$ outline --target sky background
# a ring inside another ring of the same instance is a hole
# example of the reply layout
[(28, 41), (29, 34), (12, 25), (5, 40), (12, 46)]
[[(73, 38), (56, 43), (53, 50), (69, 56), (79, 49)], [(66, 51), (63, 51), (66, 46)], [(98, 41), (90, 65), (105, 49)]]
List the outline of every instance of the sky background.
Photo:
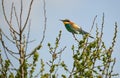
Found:
[[(64, 46), (68, 46), (67, 47), (63, 53), (62, 56), (62, 58), (69, 67), (71, 67), (72, 61), (72, 55), (71, 46), (74, 44), (76, 44), (76, 42), (73, 37), (65, 28), (63, 24), (59, 19), (65, 19), (65, 18), (69, 19), (73, 21), (87, 31), (90, 31), (94, 17), (97, 15), (96, 23), (98, 23), (98, 28), (101, 28), (102, 19), (103, 13), (104, 11), (105, 17), (104, 31), (103, 40), (107, 46), (107, 47), (111, 46), (112, 39), (114, 34), (114, 23), (116, 22), (118, 23), (118, 27), (117, 40), (116, 44), (114, 48), (113, 57), (117, 58), (116, 63), (114, 68), (114, 72), (120, 74), (120, 43), (119, 45), (120, 41), (120, 8), (119, 10), (120, 4), (120, 0), (46, 0), (47, 21), (47, 23), (46, 36), (44, 41), (42, 50), (38, 51), (40, 52), (40, 58), (43, 58), (45, 62), (46, 61), (47, 61), (51, 58), (48, 51), (47, 43), (50, 42), (54, 47), (55, 39), (61, 29), (62, 31), (62, 37), (60, 42), (60, 46), (59, 50), (61, 50)], [(30, 40), (35, 40), (35, 42), (31, 43), (30, 44), (28, 52), (32, 50), (33, 48), (34, 47), (38, 45), (41, 40), (44, 23), (43, 10), (43, 1), (41, 0), (34, 0), (30, 20), (31, 18), (31, 27)], [(0, 2), (0, 28), (2, 28), (5, 32), (5, 33), (9, 35), (8, 28), (7, 24), (5, 22), (2, 11), (1, 4), (1, 0)], [(6, 12), (8, 16), (9, 17), (11, 2), (14, 1), (17, 9), (17, 11), (19, 14), (20, 2), (16, 0), (5, 0), (5, 4)], [(23, 19), (24, 19), (26, 15), (26, 11), (28, 10), (29, 1), (25, 0), (24, 1), (24, 12)], [(96, 30), (95, 25), (91, 33), (92, 36), (95, 36), (96, 33), (95, 32)], [(6, 44), (12, 48), (11, 44), (7, 44), (10, 42), (6, 42)], [(79, 35), (79, 38), (82, 39), (82, 37), (83, 36)], [(13, 22), (16, 24), (14, 20)], [(15, 28), (17, 28), (16, 25)], [(0, 46), (1, 48), (1, 44)]]

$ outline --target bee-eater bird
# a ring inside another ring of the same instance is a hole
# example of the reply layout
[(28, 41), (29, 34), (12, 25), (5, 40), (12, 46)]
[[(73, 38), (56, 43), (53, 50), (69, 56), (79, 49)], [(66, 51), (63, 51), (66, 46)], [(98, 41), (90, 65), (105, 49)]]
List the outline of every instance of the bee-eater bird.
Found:
[[(66, 20), (61, 20), (64, 24), (66, 29), (73, 34), (83, 34), (81, 35), (89, 34), (89, 33), (81, 29), (83, 28), (80, 27), (76, 24), (68, 19), (64, 19)], [(93, 37), (89, 35), (90, 38), (95, 38)]]

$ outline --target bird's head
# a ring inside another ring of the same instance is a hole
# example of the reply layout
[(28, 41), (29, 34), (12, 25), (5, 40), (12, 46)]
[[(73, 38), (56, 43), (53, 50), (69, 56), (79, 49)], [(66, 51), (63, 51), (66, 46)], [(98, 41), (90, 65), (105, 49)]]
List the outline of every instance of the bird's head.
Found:
[(69, 24), (71, 21), (68, 19), (61, 20), (60, 18), (60, 22), (61, 21), (65, 24)]

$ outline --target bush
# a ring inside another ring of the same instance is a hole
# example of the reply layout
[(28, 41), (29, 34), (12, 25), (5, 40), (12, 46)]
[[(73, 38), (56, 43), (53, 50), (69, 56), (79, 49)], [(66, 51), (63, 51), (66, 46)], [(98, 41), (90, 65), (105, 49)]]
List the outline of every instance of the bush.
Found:
[[(112, 72), (114, 71), (113, 69), (116, 62), (116, 58), (112, 58), (112, 55), (114, 47), (116, 42), (117, 32), (117, 23), (115, 23), (115, 28), (114, 35), (112, 40), (112, 44), (107, 48), (103, 40), (102, 39), (103, 35), (104, 21), (104, 13), (102, 19), (101, 32), (98, 31), (97, 24), (96, 27), (96, 37), (90, 43), (88, 36), (90, 35), (84, 35), (82, 40), (77, 39), (75, 35), (73, 33), (73, 36), (77, 44), (78, 45), (72, 45), (71, 50), (73, 53), (73, 57), (72, 70), (70, 70), (67, 64), (65, 64), (64, 60), (61, 60), (62, 53), (63, 53), (66, 48), (66, 46), (65, 46), (60, 50), (59, 50), (62, 31), (60, 30), (58, 35), (56, 38), (54, 46), (53, 45), (50, 41), (48, 44), (48, 50), (52, 59), (51, 59), (47, 62), (44, 61), (44, 59), (40, 59), (40, 70), (36, 75), (35, 73), (37, 68), (37, 63), (39, 60), (40, 55), (39, 55), (38, 51), (41, 50), (42, 47), (44, 47), (43, 44), (45, 36), (46, 28), (47, 17), (46, 16), (45, 1), (43, 0), (44, 1), (44, 5), (43, 9), (44, 13), (44, 24), (43, 35), (40, 42), (38, 46), (35, 46), (35, 47), (31, 53), (27, 54), (27, 49), (29, 41), (30, 29), (31, 24), (27, 25), (30, 15), (32, 7), (33, 1), (34, 0), (31, 0), (29, 7), (28, 14), (26, 17), (26, 19), (24, 24), (22, 27), (22, 21), (21, 23), (22, 18), (22, 6), (21, 8), (20, 13), (20, 17), (17, 16), (16, 9), (14, 5), (14, 3), (12, 3), (11, 7), (10, 22), (8, 19), (6, 15), (4, 3), (4, 0), (2, 0), (2, 5), (3, 13), (5, 20), (8, 25), (9, 31), (11, 35), (9, 36), (6, 35), (2, 29), (1, 27), (0, 30), (0, 39), (2, 47), (1, 49), (0, 47), (0, 78), (29, 78), (27, 77), (34, 78), (39, 78), (37, 77), (44, 78), (55, 78), (59, 77), (66, 78), (110, 78), (114, 76), (115, 76), (119, 75)], [(13, 14), (14, 13), (16, 21), (17, 21), (18, 29), (14, 29), (14, 25), (13, 27), (11, 23), (13, 15)], [(14, 45), (15, 49), (16, 47), (18, 52), (17, 52), (11, 49), (6, 44), (6, 40), (7, 40)], [(62, 67), (64, 71), (68, 73), (69, 74), (64, 73), (62, 74), (58, 74), (59, 67)], [(11, 57), (17, 60), (19, 66), (18, 67), (14, 66), (14, 60), (11, 59)], [(97, 15), (94, 19), (91, 29), (91, 31), (93, 27), (95, 22)], [(50, 66), (49, 67), (49, 72), (46, 72), (46, 65)], [(26, 30), (25, 30), (28, 25), (28, 33), (26, 34), (24, 34)], [(4, 59), (3, 55), (4, 53), (7, 59)], [(23, 1), (21, 0), (21, 7), (22, 5)], [(32, 59), (30, 63), (28, 59)], [(99, 61), (99, 65), (98, 63)]]

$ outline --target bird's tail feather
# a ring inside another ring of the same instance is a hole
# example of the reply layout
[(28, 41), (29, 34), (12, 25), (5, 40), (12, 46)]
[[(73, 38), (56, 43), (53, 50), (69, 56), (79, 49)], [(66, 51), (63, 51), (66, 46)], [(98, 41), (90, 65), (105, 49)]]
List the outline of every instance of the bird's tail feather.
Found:
[(83, 30), (81, 30), (81, 34), (84, 35), (85, 34), (89, 34), (89, 33)]
[(89, 37), (94, 39), (94, 37), (90, 36)]
[[(83, 30), (81, 32), (82, 35), (89, 34), (89, 33)], [(89, 37), (94, 39), (95, 38), (89, 35)]]

